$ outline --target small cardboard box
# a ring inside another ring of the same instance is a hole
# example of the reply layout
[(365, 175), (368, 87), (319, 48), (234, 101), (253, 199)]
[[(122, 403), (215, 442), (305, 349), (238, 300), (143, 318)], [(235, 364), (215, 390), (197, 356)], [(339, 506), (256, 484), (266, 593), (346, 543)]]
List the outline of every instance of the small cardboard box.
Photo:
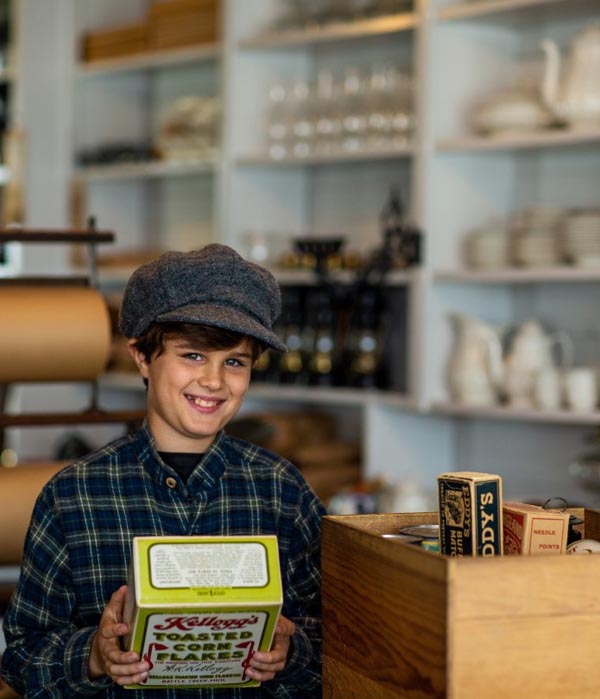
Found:
[(553, 510), (549, 510), (530, 504), (509, 502), (503, 504), (503, 538), (505, 554), (530, 555), (553, 553), (558, 554), (565, 553), (567, 543), (570, 513)]
[(135, 537), (133, 541), (128, 595), (125, 606), (125, 621), (130, 624), (130, 632), (126, 640), (126, 649), (136, 651), (151, 667), (147, 681), (128, 688), (211, 687), (255, 687), (260, 683), (247, 677), (244, 673), (253, 652), (270, 648), (282, 601), (282, 589), (276, 536), (164, 537)]
[(467, 471), (441, 474), (438, 478), (439, 510), (440, 516), (440, 553), (452, 556), (486, 556), (501, 555), (503, 551), (502, 526), (502, 482), (500, 476), (491, 474)]

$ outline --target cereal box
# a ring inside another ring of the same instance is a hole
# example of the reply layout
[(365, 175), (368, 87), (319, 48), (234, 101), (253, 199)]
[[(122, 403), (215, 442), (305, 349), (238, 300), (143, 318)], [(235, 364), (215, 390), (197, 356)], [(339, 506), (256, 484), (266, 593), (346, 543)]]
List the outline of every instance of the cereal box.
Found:
[(503, 530), (504, 550), (506, 554), (531, 555), (550, 553), (560, 554), (566, 552), (570, 513), (553, 509), (547, 510), (541, 507), (529, 504), (508, 502), (503, 504)]
[(440, 522), (440, 553), (452, 556), (489, 556), (502, 554), (502, 482), (500, 477), (492, 474), (464, 471), (441, 474), (438, 478), (439, 512)]
[(151, 666), (146, 682), (128, 688), (209, 687), (252, 687), (260, 683), (245, 676), (245, 669), (254, 650), (269, 650), (282, 603), (282, 589), (276, 536), (165, 537), (137, 537), (133, 539), (128, 596), (125, 605), (125, 621), (131, 625), (126, 647), (139, 653)]

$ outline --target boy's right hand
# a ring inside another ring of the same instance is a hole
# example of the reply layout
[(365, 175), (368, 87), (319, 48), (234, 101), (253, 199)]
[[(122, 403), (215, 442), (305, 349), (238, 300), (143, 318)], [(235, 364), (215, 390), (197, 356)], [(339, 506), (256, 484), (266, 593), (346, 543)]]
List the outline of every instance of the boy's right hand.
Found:
[(88, 674), (90, 679), (97, 679), (107, 674), (116, 683), (120, 685), (135, 684), (146, 681), (148, 674), (149, 666), (147, 662), (141, 661), (138, 653), (122, 651), (120, 643), (120, 639), (128, 633), (128, 625), (122, 622), (124, 604), (128, 586), (122, 586), (112, 596), (104, 610), (100, 621), (98, 630), (94, 637), (88, 665)]

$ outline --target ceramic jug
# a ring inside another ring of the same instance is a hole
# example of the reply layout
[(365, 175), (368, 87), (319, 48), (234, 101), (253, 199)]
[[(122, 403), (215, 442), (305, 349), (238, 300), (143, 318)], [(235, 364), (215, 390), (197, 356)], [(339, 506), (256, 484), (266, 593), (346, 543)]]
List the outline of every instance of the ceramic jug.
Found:
[(458, 404), (474, 406), (490, 406), (496, 404), (498, 399), (498, 392), (502, 379), (502, 350), (500, 338), (495, 328), (476, 319), (463, 314), (452, 314), (451, 318), (455, 333), (455, 340), (448, 367), (448, 383), (452, 400)]
[(548, 38), (541, 42), (546, 58), (542, 89), (542, 96), (545, 104), (557, 117), (571, 128), (578, 129), (597, 128), (600, 124), (600, 24), (591, 24), (577, 35), (572, 43), (568, 55), (563, 64), (557, 44)]
[(558, 364), (554, 354), (557, 353), (561, 364), (566, 365), (571, 363), (572, 357), (572, 344), (570, 338), (563, 332), (547, 333), (539, 322), (535, 320), (528, 320), (519, 327), (513, 338), (505, 361), (504, 374), (504, 390), (509, 404), (514, 407), (529, 408), (533, 407), (534, 401), (534, 386), (537, 376), (542, 373), (556, 368)]

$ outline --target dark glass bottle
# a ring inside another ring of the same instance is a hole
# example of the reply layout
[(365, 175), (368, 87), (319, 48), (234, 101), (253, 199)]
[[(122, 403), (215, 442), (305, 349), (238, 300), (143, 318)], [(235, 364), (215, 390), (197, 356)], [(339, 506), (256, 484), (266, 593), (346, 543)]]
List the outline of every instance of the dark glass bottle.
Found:
[(305, 321), (303, 293), (299, 288), (289, 287), (283, 291), (283, 297), (281, 327), (281, 336), (288, 349), (286, 353), (281, 354), (277, 366), (277, 375), (279, 383), (290, 384), (302, 384), (307, 382), (307, 361), (305, 344)]
[(311, 293), (309, 302), (308, 317), (308, 323), (312, 336), (310, 340), (310, 355), (308, 364), (309, 374), (309, 381), (310, 385), (331, 386), (336, 384), (337, 367), (336, 316), (332, 292), (325, 288), (319, 288)]
[(385, 379), (385, 373), (382, 361), (382, 330), (381, 326), (382, 310), (382, 301), (380, 292), (376, 288), (368, 287), (360, 292), (351, 317), (347, 337), (344, 366), (346, 378), (345, 383), (349, 386), (357, 388), (385, 388), (387, 383)]
[(381, 261), (391, 268), (406, 268), (421, 264), (423, 255), (423, 237), (421, 231), (407, 220), (403, 202), (399, 192), (392, 190), (380, 216), (380, 222), (384, 245), (382, 253), (385, 259)]

